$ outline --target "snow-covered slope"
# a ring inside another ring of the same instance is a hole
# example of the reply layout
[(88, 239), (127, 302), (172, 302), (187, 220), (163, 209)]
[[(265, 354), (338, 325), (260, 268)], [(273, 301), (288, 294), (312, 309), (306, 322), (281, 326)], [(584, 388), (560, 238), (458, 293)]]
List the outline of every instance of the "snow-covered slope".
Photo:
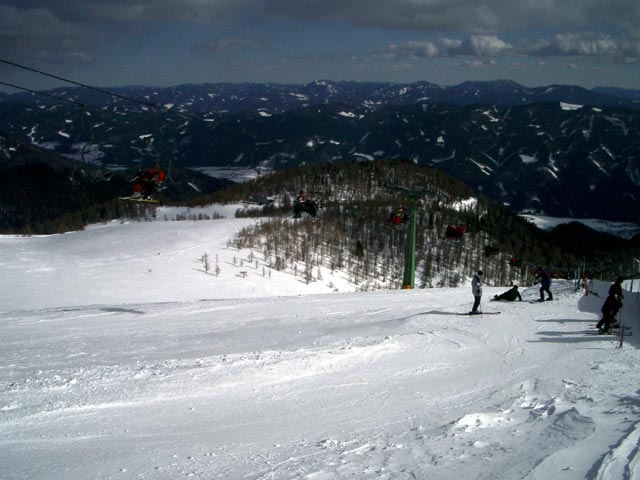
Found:
[[(253, 219), (97, 225), (83, 232), (47, 237), (0, 237), (0, 461), (3, 479), (174, 479), (179, 478), (270, 479), (331, 479), (338, 478), (427, 479), (611, 479), (640, 477), (638, 448), (640, 409), (637, 337), (629, 336), (621, 349), (617, 337), (591, 335), (608, 284), (594, 284), (601, 297), (574, 291), (573, 282), (554, 282), (554, 302), (528, 303), (538, 295), (535, 287), (524, 289), (524, 302), (500, 303), (487, 301), (504, 288), (485, 288), (483, 310), (501, 315), (465, 316), (473, 300), (469, 288), (352, 293), (345, 281), (327, 274), (323, 280), (307, 286), (300, 278), (274, 271), (264, 276), (258, 253), (251, 263), (247, 253), (227, 249), (229, 235)], [(627, 292), (622, 318), (638, 330), (639, 298)], [(200, 257), (205, 253), (218, 258), (221, 273), (205, 275)], [(337, 288), (347, 293), (321, 293)]]
[[(0, 280), (0, 306), (12, 309), (88, 304), (175, 301), (316, 293), (327, 293), (341, 287), (343, 292), (356, 289), (336, 276), (327, 280), (306, 285), (302, 278), (270, 269), (261, 252), (239, 251), (226, 245), (234, 233), (256, 221), (252, 219), (233, 219), (234, 205), (222, 210), (228, 219), (205, 221), (163, 221), (174, 217), (178, 213), (176, 208), (158, 210), (158, 222), (130, 222), (91, 226), (84, 231), (48, 236), (17, 237), (1, 236), (0, 265), (4, 273)], [(207, 275), (202, 259), (205, 254), (209, 257), (209, 271)], [(192, 214), (214, 212), (204, 209), (189, 209)]]

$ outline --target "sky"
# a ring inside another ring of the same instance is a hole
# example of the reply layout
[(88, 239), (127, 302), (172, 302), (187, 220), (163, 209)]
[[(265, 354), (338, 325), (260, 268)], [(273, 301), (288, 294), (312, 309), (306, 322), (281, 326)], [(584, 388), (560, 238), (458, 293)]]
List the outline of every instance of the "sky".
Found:
[[(530, 87), (567, 83), (584, 87), (607, 86), (640, 89), (640, 2), (633, 0), (175, 0), (0, 0), (0, 59), (16, 63), (94, 86), (152, 85), (161, 87), (187, 83), (246, 82), (296, 84), (321, 80), (384, 81), (400, 83), (422, 81), (451, 86), (469, 80), (509, 79)], [(36, 89), (66, 85), (59, 81), (0, 62), (0, 81)], [(2, 91), (17, 91), (4, 86)]]
[[(43, 236), (0, 235), (0, 427), (2, 480), (134, 479), (317, 480), (355, 479), (596, 480), (640, 478), (640, 353), (637, 329), (640, 325), (640, 295), (637, 284), (628, 287), (619, 319), (637, 334), (624, 337), (597, 335), (595, 325), (610, 283), (594, 281), (587, 297), (571, 281), (553, 280), (554, 301), (538, 303), (538, 286), (521, 285), (522, 302), (489, 302), (507, 287), (484, 285), (482, 315), (465, 316), (473, 301), (468, 278), (462, 287), (357, 292), (345, 272), (325, 266), (309, 285), (292, 269), (272, 270), (261, 252), (227, 247), (231, 237), (257, 219), (233, 218), (234, 206), (212, 206), (190, 210), (190, 214), (220, 212), (229, 218), (209, 221), (170, 221), (185, 208), (161, 207), (155, 221), (115, 221), (64, 234)], [(201, 258), (208, 253), (212, 269), (206, 273)]]

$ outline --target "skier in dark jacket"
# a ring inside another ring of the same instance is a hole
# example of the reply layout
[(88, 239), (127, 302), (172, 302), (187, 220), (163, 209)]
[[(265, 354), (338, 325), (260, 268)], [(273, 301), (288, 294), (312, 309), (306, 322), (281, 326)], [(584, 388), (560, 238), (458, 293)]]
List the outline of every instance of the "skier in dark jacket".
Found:
[(616, 323), (614, 318), (622, 306), (622, 301), (624, 297), (622, 293), (622, 289), (621, 285), (623, 281), (623, 277), (617, 277), (615, 281), (610, 287), (608, 295), (601, 309), (603, 317), (595, 327), (598, 328), (599, 332), (603, 334), (608, 333), (611, 325)]
[(549, 274), (546, 269), (540, 266), (536, 270), (536, 279), (539, 280), (541, 286), (540, 289), (540, 302), (545, 301), (545, 291), (548, 296), (547, 300), (550, 301), (554, 299), (550, 290), (551, 283), (551, 279)]
[(495, 295), (492, 301), (499, 301), (503, 300), (510, 301), (514, 301), (517, 299), (522, 302), (522, 298), (517, 285), (514, 285), (511, 289), (499, 295)]

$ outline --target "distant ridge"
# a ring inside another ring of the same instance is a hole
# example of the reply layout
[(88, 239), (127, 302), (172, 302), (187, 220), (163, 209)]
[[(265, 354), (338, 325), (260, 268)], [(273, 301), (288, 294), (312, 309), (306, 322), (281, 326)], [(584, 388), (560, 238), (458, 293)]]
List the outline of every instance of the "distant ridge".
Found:
[[(117, 94), (160, 105), (172, 104), (172, 109), (188, 112), (226, 112), (231, 113), (264, 108), (274, 113), (310, 106), (331, 103), (345, 103), (354, 106), (363, 105), (376, 106), (447, 103), (459, 105), (492, 104), (510, 106), (562, 101), (593, 106), (639, 108), (640, 91), (603, 87), (591, 89), (568, 85), (553, 85), (538, 87), (526, 87), (509, 80), (481, 81), (469, 81), (453, 86), (443, 86), (424, 81), (409, 83), (365, 82), (320, 80), (304, 84), (246, 83), (220, 83), (186, 84), (168, 87), (140, 86), (112, 87), (107, 89)], [(45, 92), (66, 97), (78, 102), (99, 106), (121, 105), (142, 110), (144, 106), (135, 106), (120, 98), (106, 96), (98, 92), (78, 87), (52, 89)], [(19, 93), (8, 95), (0, 93), (0, 102), (37, 102), (45, 104), (52, 103), (51, 99), (38, 99), (29, 93)]]

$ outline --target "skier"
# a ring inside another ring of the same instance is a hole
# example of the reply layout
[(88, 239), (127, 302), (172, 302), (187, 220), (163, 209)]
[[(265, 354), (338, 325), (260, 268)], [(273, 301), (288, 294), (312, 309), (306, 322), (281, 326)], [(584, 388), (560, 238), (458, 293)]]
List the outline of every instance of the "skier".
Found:
[(514, 285), (511, 289), (499, 295), (495, 295), (492, 301), (502, 301), (500, 300), (515, 301), (517, 298), (519, 301), (523, 301), (521, 295), (518, 289), (518, 285)]
[(602, 306), (601, 310), (603, 317), (596, 326), (598, 329), (600, 334), (604, 334), (608, 333), (610, 327), (617, 324), (614, 318), (622, 306), (623, 295), (621, 286), (623, 279), (622, 277), (617, 277), (615, 281), (610, 287), (607, 298)]
[(552, 294), (550, 290), (551, 283), (551, 279), (549, 274), (543, 266), (539, 266), (536, 270), (536, 278), (540, 283), (540, 297), (539, 301), (541, 302), (545, 301), (545, 291), (548, 296), (547, 301), (553, 300)]
[(478, 270), (477, 274), (473, 276), (472, 283), (472, 292), (474, 296), (474, 303), (470, 314), (479, 314), (478, 308), (480, 307), (481, 298), (482, 294), (482, 280), (483, 272), (482, 270)]
[(158, 164), (149, 168), (139, 174), (128, 183), (133, 183), (133, 188), (134, 192), (131, 198), (140, 198), (147, 199), (151, 198), (156, 188), (163, 184), (165, 177), (165, 173), (160, 168)]

